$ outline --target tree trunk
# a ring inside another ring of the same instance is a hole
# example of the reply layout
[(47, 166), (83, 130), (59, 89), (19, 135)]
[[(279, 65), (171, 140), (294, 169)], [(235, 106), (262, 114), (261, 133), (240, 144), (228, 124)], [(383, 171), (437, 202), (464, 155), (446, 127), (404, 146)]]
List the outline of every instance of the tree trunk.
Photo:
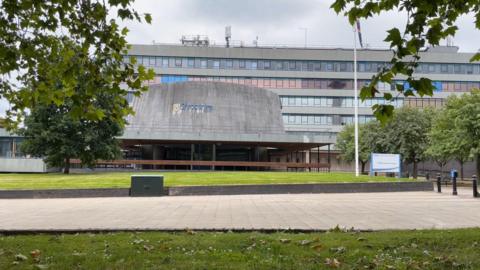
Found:
[(480, 154), (476, 154), (476, 170), (477, 180), (479, 176), (480, 178)]
[(361, 163), (361, 173), (364, 174), (365, 170), (365, 168), (366, 162), (360, 161)]
[(464, 162), (462, 160), (458, 160), (460, 165), (460, 177), (463, 182), (464, 179)]
[(69, 174), (70, 172), (70, 158), (66, 158), (65, 160), (64, 173), (65, 174)]
[(416, 179), (417, 179), (418, 173), (418, 162), (414, 160), (413, 163), (413, 178)]

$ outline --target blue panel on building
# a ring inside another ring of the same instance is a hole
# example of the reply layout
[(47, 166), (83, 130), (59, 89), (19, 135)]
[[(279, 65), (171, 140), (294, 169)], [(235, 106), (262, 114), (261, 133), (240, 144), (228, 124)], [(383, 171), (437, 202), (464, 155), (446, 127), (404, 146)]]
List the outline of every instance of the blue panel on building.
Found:
[(161, 76), (161, 83), (169, 83), (184, 82), (188, 81), (188, 77), (187, 76), (173, 75), (163, 75), (165, 76)]

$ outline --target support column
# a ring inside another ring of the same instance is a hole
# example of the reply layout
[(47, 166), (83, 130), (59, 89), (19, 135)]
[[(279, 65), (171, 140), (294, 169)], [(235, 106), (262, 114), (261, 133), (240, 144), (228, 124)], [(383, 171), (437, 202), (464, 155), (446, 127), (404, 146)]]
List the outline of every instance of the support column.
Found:
[[(305, 152), (305, 163), (310, 164), (311, 160), (311, 151), (309, 148), (309, 150)], [(310, 173), (311, 169), (310, 167), (305, 169), (308, 170)]]
[(328, 144), (328, 156), (327, 156), (329, 168), (328, 167), (328, 172), (330, 172), (331, 164), (330, 148), (330, 144)]
[[(212, 147), (212, 161), (216, 161), (216, 144), (214, 143)], [(214, 165), (211, 167), (213, 169), (211, 170), (215, 170), (215, 166)]]
[[(194, 157), (194, 144), (191, 144), (191, 161), (193, 161)], [(190, 165), (190, 170), (193, 170), (193, 165)]]
[(317, 167), (318, 165), (317, 170), (319, 173), (320, 171), (320, 148), (318, 145), (317, 150)]

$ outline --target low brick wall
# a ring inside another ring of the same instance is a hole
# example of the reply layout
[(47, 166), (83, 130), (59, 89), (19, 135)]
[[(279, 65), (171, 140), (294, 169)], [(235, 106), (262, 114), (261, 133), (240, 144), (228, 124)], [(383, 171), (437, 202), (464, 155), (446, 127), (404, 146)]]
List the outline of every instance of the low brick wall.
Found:
[(108, 188), (106, 189), (59, 189), (37, 190), (0, 190), (0, 199), (21, 199), (44, 198), (78, 198), (101, 197), (128, 197), (130, 188)]
[(195, 186), (169, 187), (169, 196), (175, 196), (198, 195), (230, 195), (253, 194), (288, 194), (311, 193), (355, 193), (378, 192), (396, 192), (419, 191), (433, 191), (433, 186), (432, 182), (399, 182), (365, 183), (353, 183), (309, 184), (286, 184), (264, 185), (241, 185), (219, 186)]
[[(343, 183), (321, 184), (284, 184), (262, 185), (235, 185), (213, 186), (196, 186), (166, 187), (164, 194), (170, 196), (209, 195), (226, 195), (261, 194), (290, 194), (313, 193), (355, 193), (378, 192), (396, 192), (419, 191), (433, 191), (433, 186), (432, 182), (386, 182), (384, 183)], [(38, 190), (0, 190), (0, 199), (16, 199), (49, 198), (78, 198), (101, 197), (128, 197), (130, 192), (130, 188), (110, 188), (106, 189), (60, 189)]]

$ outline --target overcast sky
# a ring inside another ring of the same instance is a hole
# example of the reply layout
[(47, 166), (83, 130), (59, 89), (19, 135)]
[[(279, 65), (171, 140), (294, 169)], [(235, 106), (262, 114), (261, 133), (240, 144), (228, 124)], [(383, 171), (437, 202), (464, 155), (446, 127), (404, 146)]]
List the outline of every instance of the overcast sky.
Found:
[[(337, 14), (329, 7), (333, 1), (329, 0), (185, 0), (166, 1), (155, 0), (136, 0), (135, 7), (141, 13), (151, 13), (153, 17), (152, 25), (129, 22), (121, 23), (130, 29), (128, 42), (138, 44), (150, 44), (154, 41), (160, 43), (178, 43), (182, 35), (207, 35), (210, 39), (218, 44), (224, 44), (225, 26), (230, 25), (232, 29), (232, 41), (243, 41), (246, 45), (251, 44), (258, 37), (259, 45), (281, 45), (304, 46), (304, 32), (301, 28), (307, 28), (307, 40), (309, 46), (346, 47), (353, 47), (353, 32), (347, 21), (346, 17)], [(382, 41), (386, 35), (385, 31), (395, 26), (401, 28), (406, 22), (406, 15), (396, 12), (392, 12), (361, 22), (364, 43), (373, 48), (384, 48), (388, 45)], [(474, 52), (479, 49), (480, 32), (474, 28), (474, 15), (462, 17), (458, 23), (460, 29), (454, 39), (454, 44), (460, 47), (461, 51)], [(6, 110), (6, 103), (0, 101), (0, 116)]]
[[(314, 46), (353, 47), (352, 31), (345, 17), (337, 14), (329, 7), (333, 1), (329, 0), (184, 0), (168, 1), (136, 0), (135, 6), (138, 11), (151, 13), (153, 17), (152, 25), (133, 23), (128, 23), (127, 27), (131, 30), (128, 39), (131, 43), (151, 44), (153, 40), (162, 43), (178, 43), (182, 35), (206, 35), (217, 43), (224, 43), (225, 25), (232, 25), (232, 40), (244, 41), (246, 45), (252, 43), (258, 35), (259, 44), (279, 44), (304, 46), (304, 31), (299, 28), (307, 28), (308, 44)], [(391, 12), (384, 15), (361, 22), (364, 42), (372, 47), (387, 47), (383, 40), (386, 35), (385, 31), (395, 26), (402, 27), (406, 21), (406, 16), (397, 12)], [(461, 51), (472, 52), (479, 50), (480, 31), (474, 28), (474, 20), (473, 15), (460, 18), (458, 25), (460, 29), (454, 40), (454, 44), (459, 46)]]

